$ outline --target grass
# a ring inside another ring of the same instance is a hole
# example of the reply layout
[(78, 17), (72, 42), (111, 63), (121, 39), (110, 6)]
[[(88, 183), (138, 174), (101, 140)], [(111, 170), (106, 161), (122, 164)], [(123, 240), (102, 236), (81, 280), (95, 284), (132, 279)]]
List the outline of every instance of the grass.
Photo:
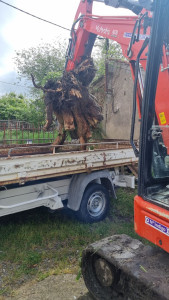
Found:
[(1, 289), (0, 294), (4, 294), (9, 293), (9, 286), (14, 287), (19, 285), (28, 279), (42, 280), (52, 274), (69, 273), (78, 273), (79, 265), (79, 260), (82, 251), (88, 244), (107, 236), (118, 234), (125, 233), (133, 237), (137, 237), (133, 228), (133, 199), (136, 192), (129, 189), (117, 189), (117, 200), (112, 199), (109, 215), (105, 220), (99, 223), (92, 224), (83, 224), (77, 221), (73, 213), (66, 211), (58, 211), (54, 214), (50, 214), (47, 209), (42, 208), (0, 218), (0, 267), (5, 270), (2, 279), (3, 283)]
[(6, 130), (5, 134), (5, 138), (4, 136), (4, 132), (2, 131), (0, 131), (0, 143), (10, 144), (12, 143), (23, 144), (27, 143), (28, 140), (32, 140), (33, 143), (49, 143), (53, 141), (58, 135), (58, 134), (57, 130), (56, 130), (52, 132), (36, 131), (32, 132), (34, 131), (23, 130), (25, 131), (17, 130), (17, 132), (14, 128), (14, 130)]

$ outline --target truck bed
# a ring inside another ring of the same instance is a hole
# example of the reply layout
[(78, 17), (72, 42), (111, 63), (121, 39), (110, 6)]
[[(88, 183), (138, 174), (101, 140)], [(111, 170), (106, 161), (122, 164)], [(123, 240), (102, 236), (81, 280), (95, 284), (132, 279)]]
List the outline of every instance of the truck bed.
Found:
[[(17, 147), (12, 146), (12, 148), (8, 147), (5, 151), (3, 147), (3, 155), (0, 159), (0, 186), (12, 184), (16, 183), (23, 184), (29, 181), (62, 176), (85, 172), (89, 173), (93, 171), (109, 168), (109, 169), (120, 166), (136, 164), (138, 160), (135, 156), (133, 151), (128, 142), (117, 141), (115, 142), (108, 142), (88, 144), (87, 149), (82, 151), (68, 150), (66, 151), (63, 146), (63, 152), (53, 153), (44, 153), (47, 148), (51, 150), (51, 146), (34, 146), (30, 145), (25, 147)], [(12, 157), (12, 151), (14, 150), (16, 154)], [(79, 145), (75, 145), (76, 150)], [(24, 148), (28, 149), (24, 153)], [(20, 153), (16, 151), (22, 149)], [(27, 154), (29, 149), (30, 154)]]

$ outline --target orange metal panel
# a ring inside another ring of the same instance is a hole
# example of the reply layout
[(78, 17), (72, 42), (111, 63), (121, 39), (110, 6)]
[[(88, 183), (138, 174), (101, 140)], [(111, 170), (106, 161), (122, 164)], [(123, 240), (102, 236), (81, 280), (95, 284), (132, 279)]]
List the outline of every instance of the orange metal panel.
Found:
[(153, 243), (157, 245), (169, 253), (169, 211), (165, 209), (151, 203), (147, 201), (144, 201), (141, 197), (137, 196), (136, 196), (134, 200), (134, 228), (138, 235), (145, 238)]

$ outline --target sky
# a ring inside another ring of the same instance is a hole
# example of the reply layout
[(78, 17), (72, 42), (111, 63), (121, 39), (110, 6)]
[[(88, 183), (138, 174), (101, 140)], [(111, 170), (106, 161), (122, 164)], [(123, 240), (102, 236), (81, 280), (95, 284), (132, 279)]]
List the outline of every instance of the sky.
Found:
[[(53, 40), (69, 40), (69, 32), (52, 25), (36, 19), (12, 8), (0, 2), (0, 76), (0, 95), (13, 91), (17, 93), (21, 91), (24, 95), (28, 93), (28, 89), (26, 89), (12, 85), (6, 83), (16, 84), (17, 80), (17, 71), (14, 63), (14, 59), (16, 51), (35, 46), (42, 42), (48, 42), (52, 43)], [(6, 2), (17, 7), (37, 16), (45, 19), (70, 29), (72, 25), (76, 11), (81, 0), (50, 0), (46, 1), (38, 0), (6, 0)], [(94, 2), (93, 14), (100, 15), (131, 15), (130, 11), (123, 9), (116, 9), (107, 6), (102, 3)], [(22, 84), (17, 83), (17, 85), (24, 85), (24, 81)]]

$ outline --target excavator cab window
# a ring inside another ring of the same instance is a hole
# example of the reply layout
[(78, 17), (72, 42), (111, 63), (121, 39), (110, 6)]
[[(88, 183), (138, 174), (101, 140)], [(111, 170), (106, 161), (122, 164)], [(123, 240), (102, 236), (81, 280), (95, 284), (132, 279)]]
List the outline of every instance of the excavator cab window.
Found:
[[(164, 206), (169, 208), (169, 143), (168, 145), (169, 137), (169, 126), (167, 125), (152, 125), (149, 138), (151, 140), (152, 146), (150, 149), (152, 149), (152, 158), (150, 166), (150, 183), (147, 188), (146, 191), (147, 198), (154, 202), (158, 203), (159, 205)], [(166, 122), (165, 116), (165, 112), (161, 113), (161, 120), (163, 120), (163, 122)], [(155, 121), (157, 122), (156, 118), (155, 116)]]
[[(165, 139), (169, 140), (169, 127), (168, 125), (164, 126), (157, 125), (153, 125), (152, 127), (151, 134), (151, 138), (153, 141), (152, 163), (152, 177), (155, 179), (163, 179), (167, 177), (169, 177), (169, 156), (168, 152), (169, 150), (167, 145), (167, 141), (165, 145), (164, 139)], [(164, 113), (163, 114), (163, 118), (165, 118)]]
[(140, 147), (139, 176), (140, 176), (139, 187), (139, 195), (145, 200), (156, 203), (160, 206), (163, 206), (169, 210), (169, 104), (168, 106), (169, 89), (168, 84), (165, 84), (165, 79), (167, 83), (169, 74), (168, 63), (166, 68), (163, 67), (163, 62), (168, 59), (167, 49), (168, 47), (168, 35), (169, 21), (168, 17), (169, 13), (169, 5), (168, 1), (154, 0), (155, 10), (153, 18), (153, 23), (150, 41), (144, 88), (142, 118), (141, 130)]

